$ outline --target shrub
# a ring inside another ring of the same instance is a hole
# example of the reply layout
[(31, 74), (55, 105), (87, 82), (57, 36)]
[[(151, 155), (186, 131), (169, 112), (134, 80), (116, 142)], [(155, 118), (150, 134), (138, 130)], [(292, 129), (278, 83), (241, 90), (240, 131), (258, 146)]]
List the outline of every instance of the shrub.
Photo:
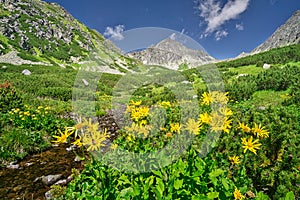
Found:
[(9, 82), (10, 81), (6, 81), (4, 84), (0, 84), (0, 112), (5, 113), (6, 113), (12, 109), (13, 108), (19, 108), (23, 107), (23, 101), (21, 96)]

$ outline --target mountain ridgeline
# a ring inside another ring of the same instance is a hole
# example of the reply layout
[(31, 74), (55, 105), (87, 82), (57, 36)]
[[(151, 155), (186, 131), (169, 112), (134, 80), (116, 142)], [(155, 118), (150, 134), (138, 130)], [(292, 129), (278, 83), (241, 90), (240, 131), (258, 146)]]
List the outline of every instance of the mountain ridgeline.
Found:
[[(40, 0), (0, 0), (0, 63), (8, 63), (13, 65), (22, 65), (22, 64), (58, 65), (63, 67), (69, 66), (77, 68), (91, 61), (96, 63), (97, 70), (102, 72), (111, 73), (111, 74), (121, 74), (134, 69), (136, 66), (141, 65), (142, 63), (146, 65), (159, 65), (173, 70), (193, 68), (208, 63), (217, 63), (217, 60), (202, 50), (195, 50), (187, 47), (184, 44), (172, 39), (170, 37), (161, 41), (158, 44), (151, 46), (142, 51), (132, 52), (126, 55), (111, 42), (103, 37), (98, 31), (90, 29), (73, 17), (65, 9), (55, 3), (48, 3)], [(298, 61), (298, 53), (296, 52), (299, 48), (298, 46), (300, 42), (300, 10), (294, 13), (293, 16), (287, 22), (278, 28), (272, 36), (249, 54), (245, 54), (241, 57), (271, 50), (271, 54), (276, 53), (275, 59), (271, 62), (266, 58), (266, 54), (268, 58), (270, 53), (263, 54), (263, 60), (261, 56), (257, 55), (251, 58), (251, 56), (246, 58), (236, 58), (237, 61), (226, 61), (216, 65), (230, 65), (230, 64), (223, 64), (227, 62), (246, 65), (255, 64), (259, 61), (272, 63), (272, 62), (283, 62), (289, 60)], [(272, 49), (295, 44), (296, 46), (283, 50), (280, 50), (282, 58), (278, 58), (278, 51), (274, 51)]]
[(55, 3), (49, 3), (38, 0), (0, 0), (0, 56), (0, 63), (23, 64), (28, 64), (28, 61), (52, 65), (60, 65), (64, 66), (69, 65), (76, 67), (80, 63), (90, 58), (92, 52), (98, 54), (92, 58), (98, 59), (99, 69), (113, 73), (127, 72), (127, 65), (131, 65), (132, 60), (122, 55), (120, 50), (96, 31), (90, 29), (70, 15), (64, 8)]
[(251, 53), (257, 53), (267, 51), (271, 49), (290, 45), (295, 44), (300, 44), (300, 10), (298, 10), (282, 25), (263, 43), (254, 49)]
[(177, 41), (169, 38), (163, 40), (157, 44), (139, 52), (134, 52), (129, 55), (139, 60), (145, 64), (158, 65), (177, 70), (181, 66), (194, 67), (209, 63), (215, 62), (216, 60), (204, 51), (200, 50), (189, 49), (181, 43)]

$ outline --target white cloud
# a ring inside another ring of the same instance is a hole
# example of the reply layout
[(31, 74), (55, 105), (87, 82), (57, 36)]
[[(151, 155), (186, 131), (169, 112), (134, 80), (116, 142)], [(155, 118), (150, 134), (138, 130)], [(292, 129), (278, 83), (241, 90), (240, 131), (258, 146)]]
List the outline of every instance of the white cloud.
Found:
[(223, 38), (228, 36), (228, 32), (224, 30), (219, 30), (221, 31), (217, 31), (215, 34), (215, 38), (217, 42), (218, 41), (222, 39)]
[(125, 26), (123, 25), (118, 25), (112, 28), (113, 27), (106, 27), (106, 29), (104, 33), (104, 36), (110, 37), (114, 40), (120, 40), (124, 39), (124, 36), (121, 34), (124, 32)]
[(244, 30), (244, 28), (243, 24), (236, 24), (236, 29), (240, 31)]
[(242, 13), (246, 10), (249, 4), (250, 0), (229, 0), (222, 8), (220, 1), (216, 0), (196, 0), (196, 4), (197, 2), (199, 3), (197, 7), (198, 8), (200, 12), (200, 16), (204, 18), (204, 20), (207, 24), (206, 33), (211, 33), (219, 29), (224, 23), (228, 21), (236, 18)]

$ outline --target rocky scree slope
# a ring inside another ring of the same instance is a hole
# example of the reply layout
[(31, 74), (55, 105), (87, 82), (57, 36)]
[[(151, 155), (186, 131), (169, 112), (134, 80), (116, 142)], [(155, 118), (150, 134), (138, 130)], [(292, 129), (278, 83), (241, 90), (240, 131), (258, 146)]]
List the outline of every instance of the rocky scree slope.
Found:
[(177, 70), (180, 65), (187, 64), (189, 69), (201, 65), (217, 61), (215, 59), (205, 52), (200, 50), (196, 50), (190, 49), (185, 46), (178, 41), (168, 38), (163, 40), (157, 44), (146, 49), (138, 52), (134, 52), (127, 54), (136, 59), (137, 59), (145, 64), (152, 65), (158, 65), (166, 67), (172, 69)]
[(55, 3), (49, 3), (38, 0), (0, 0), (0, 62), (9, 62), (13, 64), (23, 64), (21, 63), (14, 63), (13, 59), (1, 59), (1, 55), (15, 52), (20, 57), (25, 60), (29, 60), (35, 62), (64, 65), (77, 63), (78, 64), (89, 59), (97, 60), (97, 66), (106, 70), (117, 73), (127, 71), (130, 66), (134, 64), (134, 60), (122, 55), (122, 52), (110, 42), (104, 38), (101, 34), (94, 30), (88, 28), (69, 14), (64, 8)]
[(251, 53), (251, 54), (260, 52), (267, 51), (274, 48), (286, 46), (293, 44), (299, 44), (300, 42), (300, 10), (298, 10), (282, 25), (263, 43), (254, 49)]

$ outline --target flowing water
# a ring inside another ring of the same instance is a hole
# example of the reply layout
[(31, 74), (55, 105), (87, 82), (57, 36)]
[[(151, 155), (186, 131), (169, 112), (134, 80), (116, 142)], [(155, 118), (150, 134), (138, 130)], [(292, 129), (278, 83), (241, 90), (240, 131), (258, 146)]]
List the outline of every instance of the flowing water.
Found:
[(40, 200), (45, 199), (45, 193), (50, 190), (50, 186), (45, 185), (41, 180), (35, 182), (35, 179), (40, 177), (50, 175), (62, 174), (62, 179), (67, 179), (68, 176), (71, 175), (72, 168), (82, 170), (84, 166), (82, 161), (80, 162), (75, 162), (74, 160), (76, 156), (72, 151), (68, 151), (65, 149), (69, 146), (65, 144), (60, 144), (62, 145), (57, 146), (38, 154), (26, 156), (22, 161), (18, 162), (20, 168), (14, 169), (0, 168), (0, 199), (22, 199), (31, 200), (29, 199)]

